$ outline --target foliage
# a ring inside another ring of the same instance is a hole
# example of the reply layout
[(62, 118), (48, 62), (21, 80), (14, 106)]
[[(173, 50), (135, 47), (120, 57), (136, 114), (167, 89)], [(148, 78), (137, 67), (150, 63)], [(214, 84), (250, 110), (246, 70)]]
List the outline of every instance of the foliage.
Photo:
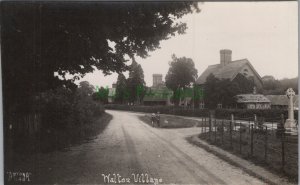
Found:
[(272, 79), (266, 80), (263, 81), (263, 94), (272, 95), (281, 95), (285, 94), (286, 90), (289, 88), (293, 88), (294, 92), (295, 91), (297, 95), (298, 93), (298, 78), (287, 79), (277, 80), (273, 78)]
[[(172, 90), (173, 90), (174, 94), (175, 96), (175, 94), (180, 97), (180, 93), (177, 92), (181, 92), (184, 88), (190, 87), (191, 83), (195, 82), (195, 81), (197, 77), (197, 70), (192, 59), (184, 57), (178, 58), (173, 54), (172, 56), (172, 60), (169, 65), (170, 65), (169, 70), (165, 78), (166, 84), (166, 86)], [(177, 100), (176, 104), (180, 103)], [(174, 98), (174, 100), (175, 100), (179, 98)]]
[(96, 89), (96, 93), (95, 91), (92, 96), (93, 98), (93, 100), (99, 101), (105, 104), (108, 103), (108, 99), (109, 91), (108, 87), (105, 88), (101, 86), (99, 90), (98, 86)]
[(73, 92), (69, 89), (64, 87), (61, 87), (56, 89), (47, 91), (48, 92), (41, 93), (37, 101), (37, 105), (40, 105), (39, 110), (41, 111), (43, 127), (47, 129), (66, 129), (67, 127), (71, 127), (72, 122), (73, 124), (74, 119), (73, 115), (74, 107), (73, 107), (75, 99), (75, 93)]
[(240, 74), (237, 74), (235, 78), (232, 81), (232, 82), (237, 84), (238, 88), (238, 93), (240, 94), (253, 93), (253, 89), (255, 85), (253, 77), (248, 77), (248, 78), (243, 75), (239, 73)]
[(213, 74), (211, 74), (207, 77), (205, 85), (204, 86), (204, 98), (205, 106), (208, 108), (213, 109), (217, 107), (217, 104), (221, 103), (224, 109), (225, 108), (232, 107), (235, 105), (235, 101), (234, 96), (238, 94), (249, 93), (253, 92), (253, 82), (242, 75), (237, 75), (237, 77), (232, 81), (229, 80), (231, 79), (220, 79), (216, 78)]
[(129, 69), (129, 76), (127, 80), (127, 84), (129, 96), (129, 101), (131, 102), (135, 102), (140, 103), (143, 98), (146, 89), (144, 88), (145, 84), (144, 77), (144, 73), (142, 68), (141, 65), (134, 61), (133, 61)]
[(127, 81), (123, 73), (119, 73), (117, 80), (116, 87), (116, 96), (115, 101), (119, 103), (124, 103), (126, 99), (127, 101), (129, 95), (126, 89), (127, 89)]
[(74, 120), (76, 124), (81, 125), (87, 124), (91, 123), (93, 118), (98, 116), (103, 113), (103, 108), (101, 108), (101, 104), (93, 100), (92, 95), (92, 94), (94, 87), (87, 82), (81, 82), (79, 87), (76, 91), (74, 100), (73, 104), (73, 108), (74, 112), (72, 114), (75, 120)]
[[(23, 109), (27, 108), (33, 103), (27, 100), (39, 93), (65, 85), (75, 90), (74, 80), (78, 79), (91, 72), (96, 68), (107, 74), (127, 70), (126, 56), (132, 58), (136, 55), (144, 58), (148, 56), (148, 52), (159, 48), (160, 40), (165, 40), (176, 34), (183, 34), (187, 28), (186, 24), (175, 20), (186, 14), (199, 11), (197, 2), (98, 2), (50, 2), (46, 1), (17, 2), (1, 2), (1, 27), (3, 84), (4, 106), (6, 111), (16, 104), (25, 103)], [(73, 75), (72, 79), (65, 78), (67, 74)], [(60, 77), (53, 75), (57, 73)], [(22, 89), (22, 93), (18, 92)]]
[(37, 105), (39, 105), (39, 110), (41, 113), (43, 119), (42, 122), (44, 127), (51, 129), (67, 129), (75, 126), (87, 124), (91, 122), (93, 118), (102, 114), (104, 110), (102, 105), (92, 99), (93, 86), (92, 86), (87, 82), (81, 82), (79, 87), (74, 93), (69, 89), (65, 87), (61, 87), (54, 90), (50, 90), (46, 92), (40, 94), (37, 100)]
[[(240, 119), (242, 120), (244, 119), (249, 120), (254, 120), (254, 114), (258, 115), (256, 116), (259, 117), (264, 117), (265, 119), (265, 121), (280, 120), (281, 120), (281, 114), (283, 114), (285, 119), (287, 119), (288, 115), (287, 116), (288, 112), (287, 110), (277, 109), (250, 109), (252, 110), (246, 109), (216, 109), (215, 114), (217, 118), (221, 118), (230, 119), (231, 114), (233, 114), (234, 115), (236, 119)], [(298, 111), (294, 111), (295, 119), (298, 119)]]

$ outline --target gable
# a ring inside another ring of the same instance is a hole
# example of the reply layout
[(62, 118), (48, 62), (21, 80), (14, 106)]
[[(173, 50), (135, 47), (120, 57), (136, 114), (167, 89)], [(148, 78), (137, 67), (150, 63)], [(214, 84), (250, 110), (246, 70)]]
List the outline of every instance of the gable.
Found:
[(237, 71), (237, 74), (230, 80), (233, 80), (239, 73), (248, 78), (251, 77), (255, 78), (254, 79), (254, 82), (256, 86), (261, 88), (263, 86), (263, 82), (260, 76), (253, 67), (250, 62), (248, 62)]
[(262, 81), (260, 76), (253, 67), (250, 62), (246, 59), (242, 59), (240, 60), (232, 61), (227, 64), (224, 66), (220, 65), (222, 64), (211, 65), (204, 71), (196, 81), (196, 84), (200, 85), (205, 83), (206, 82), (206, 78), (211, 74), (213, 74), (216, 78), (221, 79), (228, 79), (232, 80), (240, 73), (242, 74), (247, 73), (247, 77), (249, 76), (253, 76), (255, 81), (255, 84), (260, 87), (262, 86)]

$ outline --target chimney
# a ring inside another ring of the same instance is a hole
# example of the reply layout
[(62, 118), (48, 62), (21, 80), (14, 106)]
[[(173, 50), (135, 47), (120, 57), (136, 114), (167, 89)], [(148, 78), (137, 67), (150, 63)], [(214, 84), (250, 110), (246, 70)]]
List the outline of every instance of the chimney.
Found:
[(227, 65), (231, 60), (232, 56), (232, 51), (228, 49), (222, 49), (224, 50), (220, 50), (220, 64), (223, 66)]

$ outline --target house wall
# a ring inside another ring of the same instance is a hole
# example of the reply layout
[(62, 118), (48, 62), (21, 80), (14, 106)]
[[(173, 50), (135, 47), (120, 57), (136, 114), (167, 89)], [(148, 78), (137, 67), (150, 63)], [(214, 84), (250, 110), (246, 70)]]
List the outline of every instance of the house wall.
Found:
[(270, 103), (247, 103), (246, 106), (247, 109), (270, 109), (271, 107)]
[(245, 65), (240, 71), (239, 73), (240, 73), (247, 77), (253, 76), (254, 77), (254, 81), (255, 85), (259, 88), (262, 88), (262, 84), (259, 78), (255, 73), (250, 67), (249, 65)]

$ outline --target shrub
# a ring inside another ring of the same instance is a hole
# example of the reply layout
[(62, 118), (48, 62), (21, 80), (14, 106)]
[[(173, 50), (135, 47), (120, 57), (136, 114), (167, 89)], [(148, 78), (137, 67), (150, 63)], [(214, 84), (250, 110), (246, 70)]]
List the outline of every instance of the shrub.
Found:
[[(283, 113), (285, 120), (288, 116), (288, 112), (287, 110), (275, 109), (263, 109), (265, 110), (257, 109), (216, 109), (215, 114), (217, 118), (231, 119), (230, 118), (231, 114), (233, 114), (236, 119), (248, 119), (252, 120), (254, 119), (254, 115), (255, 113), (257, 117), (264, 117), (265, 121), (277, 120), (281, 120), (281, 116)], [(294, 111), (295, 119), (298, 119), (298, 111)]]

